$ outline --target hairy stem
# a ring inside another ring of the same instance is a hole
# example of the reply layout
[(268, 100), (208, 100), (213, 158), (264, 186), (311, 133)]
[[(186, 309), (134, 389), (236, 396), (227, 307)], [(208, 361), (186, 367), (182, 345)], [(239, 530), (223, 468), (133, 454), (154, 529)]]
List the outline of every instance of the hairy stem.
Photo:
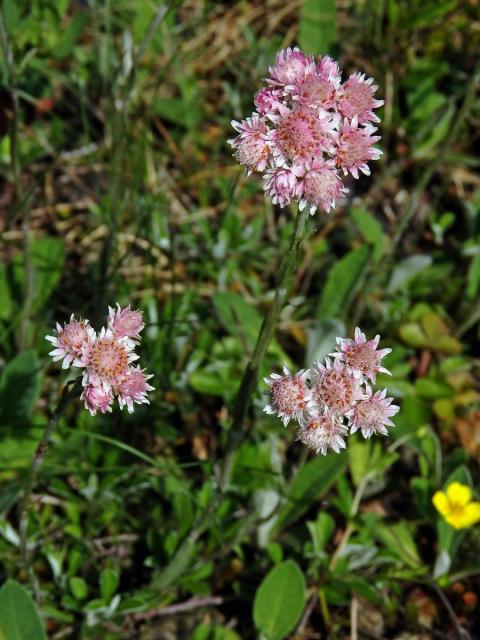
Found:
[(329, 565), (330, 572), (333, 571), (345, 548), (352, 534), (355, 530), (355, 526), (352, 520), (357, 514), (359, 509), (362, 498), (368, 484), (375, 474), (372, 472), (366, 474), (362, 479), (356, 491), (352, 504), (350, 515), (351, 520), (350, 521), (345, 529), (341, 539), (336, 549), (331, 558)]
[(262, 324), (252, 356), (245, 369), (236, 398), (233, 413), (232, 424), (228, 433), (226, 452), (220, 478), (220, 489), (222, 493), (226, 490), (230, 481), (234, 452), (243, 437), (243, 426), (257, 382), (259, 370), (276, 329), (279, 317), (285, 305), (286, 300), (298, 262), (299, 249), (303, 238), (306, 225), (309, 216), (308, 209), (297, 212), (295, 223), (289, 246), (280, 263), (278, 281), (274, 299), (271, 307)]
[(24, 569), (31, 575), (29, 564), (27, 540), (28, 524), (28, 518), (32, 494), (41, 465), (49, 447), (51, 438), (56, 428), (61, 417), (62, 417), (71, 398), (79, 391), (80, 383), (76, 382), (69, 390), (68, 384), (64, 389), (59, 402), (46, 426), (41, 438), (35, 450), (28, 474), (24, 489), (23, 499), (20, 504), (19, 516), (20, 548), (21, 558)]
[(218, 489), (211, 502), (192, 529), (189, 534), (180, 545), (169, 563), (163, 570), (161, 575), (155, 583), (156, 589), (163, 590), (173, 584), (189, 565), (197, 541), (201, 535), (209, 526), (223, 495), (229, 484), (232, 468), (234, 451), (244, 436), (243, 426), (257, 381), (259, 369), (275, 331), (280, 314), (285, 304), (286, 300), (298, 262), (299, 251), (309, 214), (307, 209), (297, 213), (294, 227), (288, 248), (280, 263), (278, 281), (274, 299), (271, 307), (263, 323), (258, 336), (256, 346), (244, 372), (234, 406), (232, 424), (229, 431), (226, 447), (226, 451), (221, 471)]

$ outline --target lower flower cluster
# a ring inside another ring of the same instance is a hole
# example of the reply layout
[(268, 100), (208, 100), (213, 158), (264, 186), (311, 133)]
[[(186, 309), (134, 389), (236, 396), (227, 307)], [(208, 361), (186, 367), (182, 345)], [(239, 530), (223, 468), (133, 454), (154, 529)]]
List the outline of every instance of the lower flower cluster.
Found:
[(365, 334), (357, 327), (354, 339), (337, 338), (337, 350), (328, 356), (324, 364), (316, 362), (311, 369), (292, 374), (285, 364), (282, 375), (274, 373), (264, 381), (270, 388), (270, 401), (263, 410), (267, 413), (279, 416), (286, 427), (292, 419), (297, 422), (298, 439), (316, 452), (325, 455), (330, 448), (337, 453), (346, 446), (345, 437), (359, 429), (366, 439), (374, 435), (387, 435), (387, 427), (395, 426), (391, 419), (400, 409), (392, 403), (393, 399), (386, 396), (387, 390), (373, 391), (371, 383), (375, 383), (377, 373), (390, 373), (382, 364), (382, 360), (391, 350), (378, 348), (380, 336), (368, 341)]
[(110, 412), (115, 398), (117, 398), (121, 409), (126, 406), (129, 413), (133, 412), (135, 404), (148, 403), (147, 393), (155, 388), (147, 382), (152, 377), (139, 367), (132, 364), (139, 357), (134, 351), (140, 340), (140, 334), (144, 326), (141, 312), (128, 307), (122, 308), (117, 303), (117, 309), (109, 308), (107, 328), (103, 327), (97, 335), (88, 320), (76, 320), (72, 314), (69, 322), (61, 326), (58, 322), (53, 336), (46, 336), (47, 340), (53, 344), (54, 348), (50, 353), (54, 361), (63, 361), (62, 368), (71, 366), (85, 369), (81, 384), (84, 388), (81, 397), (87, 409), (93, 417), (99, 411), (103, 413)]

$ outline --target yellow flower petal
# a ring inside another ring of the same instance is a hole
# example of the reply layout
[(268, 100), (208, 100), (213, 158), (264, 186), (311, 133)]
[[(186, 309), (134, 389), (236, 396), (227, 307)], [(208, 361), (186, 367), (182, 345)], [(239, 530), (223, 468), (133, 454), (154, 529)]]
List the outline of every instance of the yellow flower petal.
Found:
[(441, 491), (437, 491), (432, 498), (432, 502), (435, 507), (440, 514), (445, 517), (450, 511), (450, 509), (447, 497), (445, 493)]
[(480, 521), (480, 502), (472, 502), (464, 507), (463, 526), (465, 527), (469, 527), (476, 523), (476, 522)]
[(445, 521), (455, 529), (460, 529), (465, 527), (464, 520), (464, 514), (457, 512), (451, 512), (443, 516)]
[(454, 482), (449, 485), (446, 492), (447, 496), (449, 502), (459, 506), (463, 506), (468, 504), (470, 502), (472, 494), (470, 487), (462, 484), (458, 482)]

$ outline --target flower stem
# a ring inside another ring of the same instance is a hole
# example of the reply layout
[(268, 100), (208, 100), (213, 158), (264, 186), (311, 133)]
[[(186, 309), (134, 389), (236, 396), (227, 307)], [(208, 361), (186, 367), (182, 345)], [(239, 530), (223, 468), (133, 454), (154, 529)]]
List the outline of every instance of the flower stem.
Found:
[(243, 426), (258, 377), (258, 372), (276, 328), (280, 314), (284, 306), (297, 265), (300, 245), (303, 239), (306, 225), (309, 216), (308, 209), (297, 213), (294, 227), (288, 248), (280, 263), (278, 282), (273, 303), (261, 327), (253, 354), (244, 372), (234, 406), (232, 423), (228, 435), (225, 454), (221, 470), (218, 488), (212, 500), (188, 535), (179, 546), (168, 564), (162, 571), (161, 575), (155, 582), (155, 588), (161, 591), (172, 585), (184, 572), (189, 565), (198, 539), (205, 530), (210, 526), (212, 519), (224, 493), (229, 484), (233, 462), (233, 456), (236, 448), (243, 438)]
[(297, 212), (294, 228), (291, 237), (289, 246), (280, 263), (278, 282), (272, 305), (262, 324), (252, 356), (245, 369), (235, 401), (232, 423), (228, 435), (225, 455), (221, 473), (219, 486), (222, 493), (226, 490), (230, 481), (234, 452), (243, 437), (243, 425), (249, 408), (252, 395), (256, 386), (260, 367), (276, 329), (279, 317), (285, 305), (286, 300), (298, 262), (299, 251), (309, 214), (308, 208)]
[(46, 426), (42, 436), (35, 450), (30, 467), (24, 489), (23, 498), (20, 504), (19, 516), (20, 548), (21, 559), (23, 567), (27, 573), (31, 574), (29, 565), (27, 539), (28, 519), (32, 493), (34, 488), (39, 470), (49, 447), (51, 438), (70, 400), (79, 390), (80, 384), (78, 381), (70, 387), (66, 385), (59, 402)]

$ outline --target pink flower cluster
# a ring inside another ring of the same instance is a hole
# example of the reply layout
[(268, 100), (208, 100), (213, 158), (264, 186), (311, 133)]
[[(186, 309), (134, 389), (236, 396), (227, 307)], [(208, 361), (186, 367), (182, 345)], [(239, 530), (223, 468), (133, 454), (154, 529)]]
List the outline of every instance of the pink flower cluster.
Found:
[(98, 411), (102, 413), (111, 412), (114, 398), (118, 398), (120, 408), (127, 407), (129, 413), (133, 412), (135, 403), (148, 403), (147, 393), (155, 388), (147, 382), (153, 375), (148, 375), (139, 367), (132, 364), (139, 357), (134, 351), (141, 338), (140, 334), (144, 326), (141, 312), (128, 307), (122, 308), (117, 303), (117, 310), (109, 307), (108, 324), (97, 334), (91, 326), (88, 320), (76, 320), (72, 314), (70, 321), (62, 326), (57, 323), (54, 335), (45, 337), (55, 347), (50, 353), (54, 361), (63, 361), (62, 366), (65, 369), (71, 366), (85, 369), (82, 382), (84, 388), (81, 397), (87, 409), (93, 417)]
[(393, 398), (386, 397), (386, 389), (374, 392), (369, 383), (375, 383), (376, 373), (390, 373), (381, 363), (391, 349), (378, 349), (380, 335), (369, 341), (358, 327), (353, 339), (337, 338), (337, 351), (329, 355), (324, 364), (315, 362), (311, 370), (302, 370), (293, 375), (284, 365), (282, 376), (274, 373), (264, 381), (270, 388), (270, 403), (263, 409), (267, 413), (279, 416), (286, 427), (292, 419), (298, 423), (298, 439), (310, 448), (325, 455), (330, 448), (337, 453), (346, 446), (345, 437), (359, 429), (365, 438), (369, 438), (374, 434), (388, 435), (387, 427), (395, 425), (391, 419), (400, 409), (392, 403)]
[(373, 146), (380, 139), (372, 122), (380, 121), (373, 111), (384, 103), (373, 96), (377, 88), (371, 79), (360, 73), (353, 74), (343, 83), (338, 63), (328, 56), (315, 58), (304, 54), (298, 47), (279, 52), (266, 80), (267, 86), (259, 91), (254, 98), (256, 110), (251, 117), (240, 122), (232, 120), (232, 125), (239, 135), (229, 142), (234, 149), (234, 157), (245, 167), (248, 176), (253, 170), (264, 173), (264, 189), (274, 203), (283, 207), (293, 200), (297, 201), (301, 211), (307, 206), (312, 215), (319, 207), (328, 212), (335, 207), (336, 200), (348, 191), (343, 186), (341, 173), (359, 178), (359, 171), (370, 175), (368, 162), (379, 158), (382, 152)]

